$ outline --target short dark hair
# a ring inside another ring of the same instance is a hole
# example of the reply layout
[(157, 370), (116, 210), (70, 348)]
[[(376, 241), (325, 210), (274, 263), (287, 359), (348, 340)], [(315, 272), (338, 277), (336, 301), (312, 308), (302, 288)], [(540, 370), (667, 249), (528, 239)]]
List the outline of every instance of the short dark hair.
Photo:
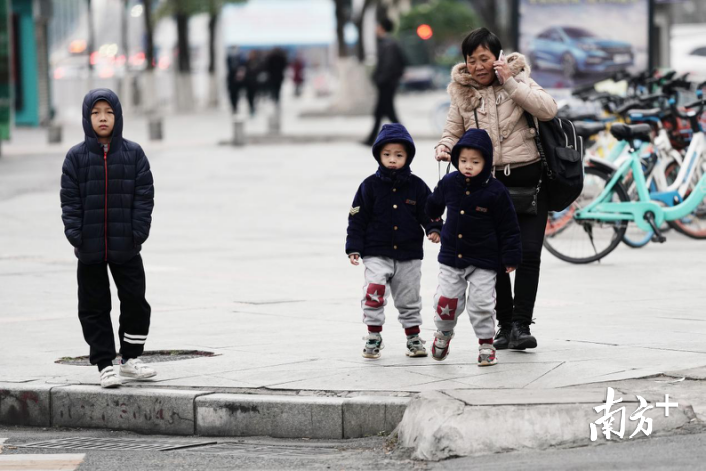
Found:
[(381, 18), (378, 22), (379, 25), (388, 33), (392, 32), (394, 28), (394, 23), (389, 18), (385, 17), (386, 18)]
[(483, 46), (486, 48), (498, 58), (502, 47), (500, 40), (497, 36), (484, 27), (480, 27), (471, 31), (462, 42), (462, 51), (464, 62), (479, 46)]

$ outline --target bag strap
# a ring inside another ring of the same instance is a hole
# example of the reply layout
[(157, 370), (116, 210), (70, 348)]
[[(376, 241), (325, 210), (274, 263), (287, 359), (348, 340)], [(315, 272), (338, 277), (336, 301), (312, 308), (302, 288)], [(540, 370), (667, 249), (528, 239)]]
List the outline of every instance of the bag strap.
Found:
[[(539, 130), (535, 123), (534, 118), (531, 114), (526, 111), (524, 112), (529, 128), (536, 130), (534, 138), (538, 152), (540, 156), (540, 159), (549, 179), (553, 179), (553, 173), (548, 164), (545, 151), (543, 147), (539, 133)], [(541, 183), (541, 176), (540, 178), (540, 185)]]

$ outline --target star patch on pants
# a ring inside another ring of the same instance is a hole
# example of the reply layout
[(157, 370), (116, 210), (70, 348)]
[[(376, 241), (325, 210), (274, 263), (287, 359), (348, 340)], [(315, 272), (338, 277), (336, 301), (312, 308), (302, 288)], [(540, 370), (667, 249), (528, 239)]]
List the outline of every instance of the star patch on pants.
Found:
[(439, 316), (442, 320), (454, 320), (458, 303), (458, 298), (447, 298), (440, 295), (436, 311)]
[(370, 283), (367, 288), (365, 305), (372, 308), (379, 308), (383, 306), (385, 290), (385, 286), (378, 284)]

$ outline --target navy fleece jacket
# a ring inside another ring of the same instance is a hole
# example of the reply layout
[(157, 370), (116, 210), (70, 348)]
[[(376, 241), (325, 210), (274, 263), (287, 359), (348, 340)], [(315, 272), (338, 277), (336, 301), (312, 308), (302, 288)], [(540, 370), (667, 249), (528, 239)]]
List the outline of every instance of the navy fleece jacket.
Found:
[(364, 180), (358, 189), (349, 213), (346, 246), (346, 254), (358, 253), (363, 257), (376, 256), (387, 257), (400, 261), (423, 259), (424, 228), (428, 233), (441, 231), (441, 222), (432, 222), (424, 210), (431, 191), (421, 179), (411, 173), (410, 165), (414, 157), (415, 147), (412, 138), (401, 124), (385, 124), (373, 146), (373, 154), (380, 165), (380, 152), (385, 144), (396, 142), (405, 145), (408, 154), (406, 164), (402, 169), (393, 171), (379, 165), (378, 171)]
[(483, 169), (479, 175), (469, 178), (457, 171), (448, 174), (440, 182), (427, 202), (426, 211), (430, 218), (439, 218), (447, 208), (447, 218), (441, 233), (441, 248), (438, 260), (442, 264), (457, 268), (465, 268), (469, 266), (492, 270), (503, 271), (505, 267), (517, 267), (521, 260), (521, 240), (520, 231), (515, 210), (506, 187), (492, 176), (491, 171), (493, 163), (492, 144), (488, 135), (484, 130), (472, 129), (467, 131), (452, 150), (452, 163), (457, 169), (460, 150), (464, 148), (474, 148), (480, 150), (485, 162)]

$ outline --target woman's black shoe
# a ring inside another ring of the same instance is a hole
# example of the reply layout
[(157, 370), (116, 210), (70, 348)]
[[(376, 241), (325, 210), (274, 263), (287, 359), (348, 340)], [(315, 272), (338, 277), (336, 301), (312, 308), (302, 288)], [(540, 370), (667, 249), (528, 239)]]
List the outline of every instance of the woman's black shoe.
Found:
[(536, 348), (537, 344), (535, 337), (531, 335), (530, 329), (528, 324), (524, 324), (513, 322), (508, 348), (512, 349), (523, 350), (530, 348)]
[(500, 324), (496, 335), (494, 340), (493, 345), (497, 350), (503, 350), (508, 348), (508, 346), (511, 334), (511, 325), (504, 325)]

